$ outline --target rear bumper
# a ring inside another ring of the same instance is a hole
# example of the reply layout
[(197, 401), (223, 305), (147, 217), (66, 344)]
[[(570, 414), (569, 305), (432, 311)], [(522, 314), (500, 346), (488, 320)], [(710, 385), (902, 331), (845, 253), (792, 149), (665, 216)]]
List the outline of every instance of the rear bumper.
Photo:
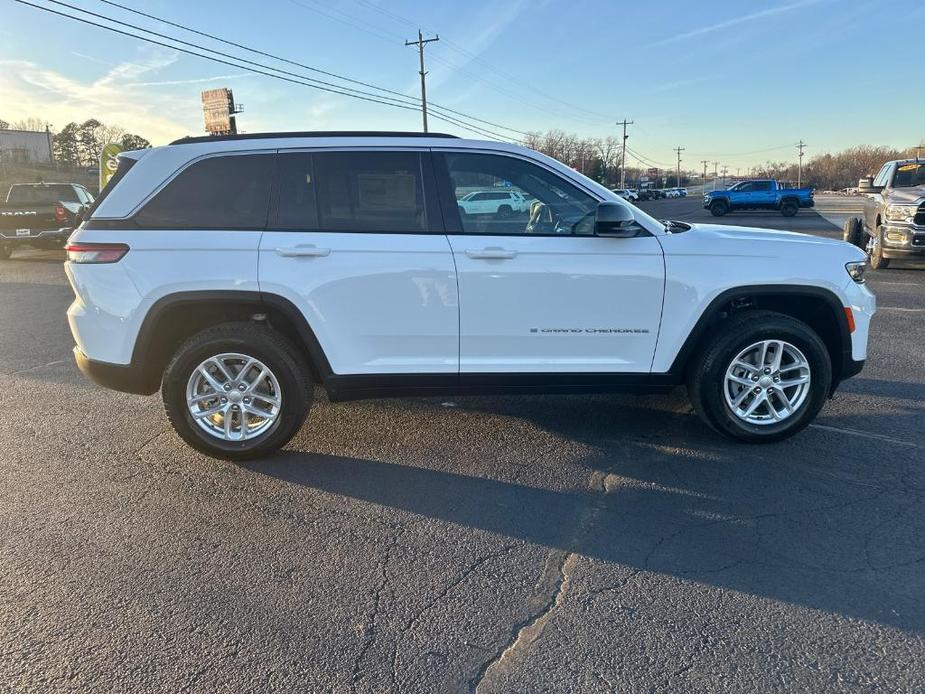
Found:
[(29, 229), (29, 235), (17, 235), (16, 230), (5, 229), (0, 231), (0, 243), (11, 245), (26, 245), (47, 244), (60, 243), (63, 247), (73, 230), (72, 228), (58, 228), (47, 230), (39, 230)]
[(157, 392), (159, 385), (156, 378), (146, 370), (132, 364), (126, 365), (113, 364), (89, 359), (78, 347), (74, 347), (73, 352), (78, 369), (89, 379), (99, 385), (110, 389), (128, 393), (143, 395), (150, 395)]

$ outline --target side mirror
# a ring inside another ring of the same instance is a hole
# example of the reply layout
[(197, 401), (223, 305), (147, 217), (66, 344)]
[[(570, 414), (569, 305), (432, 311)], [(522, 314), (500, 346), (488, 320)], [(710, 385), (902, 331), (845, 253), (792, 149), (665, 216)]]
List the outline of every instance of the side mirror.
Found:
[(880, 186), (874, 186), (872, 177), (859, 178), (858, 189), (859, 194), (875, 194), (879, 193), (884, 189)]
[(631, 209), (626, 205), (620, 203), (608, 201), (599, 203), (596, 214), (594, 232), (596, 236), (616, 238), (630, 238), (636, 236), (639, 229)]

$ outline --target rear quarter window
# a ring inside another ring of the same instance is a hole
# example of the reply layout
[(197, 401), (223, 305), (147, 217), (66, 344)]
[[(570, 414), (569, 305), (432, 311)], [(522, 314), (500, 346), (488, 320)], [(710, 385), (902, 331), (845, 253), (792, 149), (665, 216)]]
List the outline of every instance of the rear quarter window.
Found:
[(263, 229), (266, 225), (275, 154), (260, 154), (216, 156), (194, 162), (171, 180), (134, 217), (139, 226), (151, 228), (208, 229)]

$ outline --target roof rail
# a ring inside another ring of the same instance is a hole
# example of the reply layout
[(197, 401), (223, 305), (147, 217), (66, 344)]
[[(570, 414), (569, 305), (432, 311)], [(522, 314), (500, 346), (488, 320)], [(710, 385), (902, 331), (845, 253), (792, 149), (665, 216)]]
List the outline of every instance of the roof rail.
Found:
[(441, 138), (457, 138), (457, 136), (441, 133), (403, 132), (397, 131), (297, 131), (293, 132), (276, 132), (223, 135), (187, 136), (168, 143), (173, 145), (220, 141), (257, 139), (280, 138), (344, 137), (374, 137)]

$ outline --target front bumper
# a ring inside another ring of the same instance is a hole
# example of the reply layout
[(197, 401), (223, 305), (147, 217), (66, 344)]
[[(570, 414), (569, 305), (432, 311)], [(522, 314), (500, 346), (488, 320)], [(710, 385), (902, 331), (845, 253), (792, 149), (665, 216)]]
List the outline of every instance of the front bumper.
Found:
[(158, 391), (159, 384), (157, 378), (146, 370), (133, 364), (125, 365), (107, 363), (89, 359), (79, 348), (75, 346), (73, 352), (78, 369), (89, 379), (99, 385), (110, 389), (128, 393), (143, 395), (150, 395)]
[(925, 225), (894, 223), (888, 222), (882, 226), (882, 248), (884, 257), (891, 258), (896, 258), (925, 255)]

